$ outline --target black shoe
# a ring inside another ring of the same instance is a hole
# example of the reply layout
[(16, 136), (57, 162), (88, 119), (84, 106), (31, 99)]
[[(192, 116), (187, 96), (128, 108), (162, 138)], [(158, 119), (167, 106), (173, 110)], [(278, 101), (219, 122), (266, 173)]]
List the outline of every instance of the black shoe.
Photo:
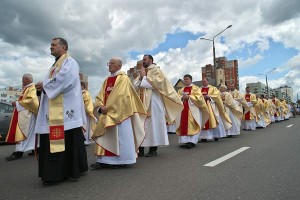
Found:
[(219, 141), (219, 138), (214, 138), (215, 141)]
[(202, 139), (197, 143), (206, 143), (207, 141), (207, 139)]
[(139, 155), (139, 157), (143, 157), (144, 155), (144, 147), (139, 147), (138, 157)]
[(149, 157), (153, 157), (157, 156), (157, 151), (150, 151), (144, 156)]
[(10, 161), (16, 160), (22, 158), (22, 156), (18, 156), (14, 153), (9, 156), (5, 158), (7, 159), (5, 160)]
[(111, 166), (109, 164), (99, 163), (97, 162), (89, 166), (94, 170), (105, 168), (109, 168)]
[(195, 146), (195, 144), (190, 142), (186, 143), (186, 148), (189, 149), (196, 147)]
[(72, 182), (78, 182), (79, 180), (79, 178), (68, 177), (68, 180)]
[(127, 168), (127, 165), (125, 164), (123, 165), (110, 165), (111, 170), (112, 169), (116, 169)]
[(232, 135), (228, 135), (228, 138), (232, 138), (233, 136)]
[(58, 184), (58, 182), (50, 181), (42, 181), (42, 184), (45, 186), (52, 186)]
[(32, 150), (29, 154), (28, 152), (28, 156), (34, 156), (35, 154), (34, 150)]

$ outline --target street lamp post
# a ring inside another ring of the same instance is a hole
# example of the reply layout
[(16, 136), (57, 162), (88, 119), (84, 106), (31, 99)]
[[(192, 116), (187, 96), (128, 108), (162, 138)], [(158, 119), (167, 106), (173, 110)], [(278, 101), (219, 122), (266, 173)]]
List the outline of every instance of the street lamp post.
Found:
[(224, 30), (223, 30), (214, 36), (213, 39), (209, 39), (202, 37), (199, 39), (203, 40), (207, 40), (212, 42), (213, 44), (213, 63), (215, 70), (215, 81), (216, 79), (216, 68), (215, 53), (215, 44), (214, 40), (215, 38), (226, 30), (232, 27), (232, 25), (227, 26)]
[(266, 82), (267, 94), (269, 97), (269, 92), (268, 81), (267, 77), (268, 73), (269, 73), (275, 70), (277, 68), (273, 68), (273, 69), (264, 74), (259, 74), (257, 75), (261, 75), (265, 76), (266, 81), (265, 79)]

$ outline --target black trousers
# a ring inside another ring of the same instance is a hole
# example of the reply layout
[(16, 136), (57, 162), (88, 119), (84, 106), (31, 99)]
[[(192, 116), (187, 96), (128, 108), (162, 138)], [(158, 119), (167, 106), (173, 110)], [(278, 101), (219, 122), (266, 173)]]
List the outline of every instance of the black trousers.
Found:
[(79, 178), (80, 174), (88, 170), (87, 156), (85, 147), (84, 142), (85, 139), (81, 128), (76, 128), (65, 131), (65, 151), (57, 153), (50, 153), (50, 145), (49, 134), (40, 134), (39, 157), (38, 161), (39, 165), (39, 177), (41, 177), (42, 181), (51, 181), (55, 182), (57, 181), (61, 181), (68, 177), (75, 178)]

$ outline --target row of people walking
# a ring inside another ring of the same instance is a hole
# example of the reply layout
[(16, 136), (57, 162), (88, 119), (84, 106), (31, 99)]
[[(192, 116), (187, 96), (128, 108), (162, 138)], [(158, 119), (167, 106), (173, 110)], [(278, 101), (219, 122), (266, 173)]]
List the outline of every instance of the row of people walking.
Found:
[[(55, 184), (64, 180), (78, 181), (80, 174), (88, 170), (87, 156), (85, 146), (91, 140), (95, 141), (95, 148), (96, 162), (91, 165), (91, 169), (112, 168), (117, 168), (136, 163), (137, 156), (155, 157), (158, 153), (158, 147), (169, 145), (167, 125), (175, 127), (175, 131), (179, 137), (179, 143), (185, 148), (192, 148), (200, 141), (215, 140), (240, 134), (241, 121), (244, 129), (253, 130), (256, 123), (265, 127), (274, 114), (274, 120), (280, 120), (285, 116), (284, 103), (279, 104), (275, 97), (272, 101), (264, 99), (258, 99), (246, 89), (247, 94), (243, 95), (231, 86), (229, 93), (225, 84), (218, 89), (210, 85), (206, 78), (202, 80), (202, 87), (200, 88), (192, 84), (192, 76), (187, 74), (183, 77), (185, 88), (179, 89), (178, 94), (158, 65), (153, 63), (153, 56), (144, 54), (143, 60), (138, 62), (140, 69), (138, 77), (132, 82), (128, 76), (121, 70), (122, 62), (121, 58), (111, 58), (108, 64), (108, 69), (110, 76), (105, 79), (94, 103), (85, 87), (84, 83), (80, 82), (78, 63), (67, 54), (68, 44), (66, 40), (58, 37), (53, 39), (50, 49), (55, 61), (43, 81), (34, 84), (31, 74), (23, 74), (23, 92), (17, 101), (12, 103), (15, 108), (6, 142), (17, 143), (15, 152), (5, 159), (9, 161), (19, 159), (25, 151), (38, 148), (38, 155), (39, 175), (44, 185)], [(150, 149), (145, 154), (145, 148)]]

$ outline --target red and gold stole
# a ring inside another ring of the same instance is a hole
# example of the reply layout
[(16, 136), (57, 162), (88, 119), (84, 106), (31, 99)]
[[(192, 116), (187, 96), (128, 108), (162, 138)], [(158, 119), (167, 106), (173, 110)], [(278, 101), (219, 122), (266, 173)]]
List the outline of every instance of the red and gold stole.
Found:
[[(250, 109), (245, 115), (245, 120), (251, 120)], [(245, 96), (246, 102), (250, 102), (250, 100), (251, 94), (245, 94)]]
[[(106, 105), (107, 100), (110, 94), (114, 87), (115, 82), (117, 78), (117, 76), (113, 76), (115, 77), (109, 77), (107, 80), (105, 90), (104, 96), (105, 94), (104, 101), (104, 105)], [(104, 154), (101, 156), (117, 156), (117, 155), (103, 148), (104, 150)]]
[[(181, 117), (181, 122), (180, 127), (181, 127), (180, 131), (180, 135), (183, 136), (189, 135), (188, 134), (188, 121), (189, 111), (189, 107), (188, 100), (184, 100), (183, 105), (184, 105), (184, 109), (182, 110)], [(189, 87), (185, 87), (183, 91), (185, 93), (188, 95), (192, 94), (191, 93), (191, 91), (192, 87), (190, 85)]]
[[(203, 96), (208, 95), (209, 87), (206, 88), (202, 87), (201, 90), (201, 92)], [(209, 119), (205, 124), (203, 128), (203, 130), (208, 130), (210, 128), (209, 121)], [(208, 101), (210, 100), (206, 100), (206, 104), (208, 105)]]

